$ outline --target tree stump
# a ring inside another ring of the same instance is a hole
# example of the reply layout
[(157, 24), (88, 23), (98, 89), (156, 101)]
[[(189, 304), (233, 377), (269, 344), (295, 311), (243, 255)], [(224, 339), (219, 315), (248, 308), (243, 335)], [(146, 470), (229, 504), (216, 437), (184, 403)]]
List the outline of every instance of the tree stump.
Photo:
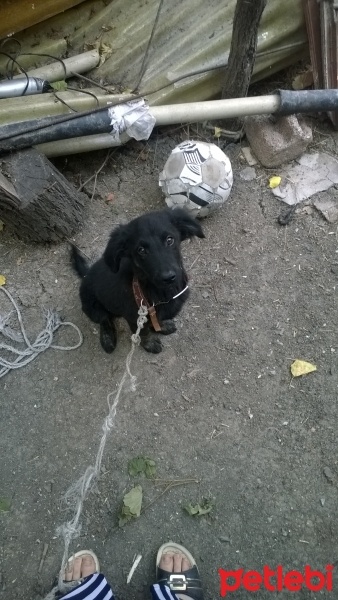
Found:
[(20, 237), (28, 241), (43, 242), (57, 242), (68, 237), (81, 227), (83, 220), (82, 214), (86, 196), (78, 191), (54, 166), (45, 156), (41, 155), (33, 148), (4, 156), (0, 158), (0, 218)]
[[(237, 0), (234, 17), (231, 44), (228, 62), (225, 72), (222, 88), (222, 99), (246, 97), (248, 90), (254, 65), (257, 45), (257, 32), (262, 13), (266, 5), (267, 0)], [(227, 129), (234, 131), (241, 128), (241, 120), (237, 118), (225, 122), (224, 125)]]

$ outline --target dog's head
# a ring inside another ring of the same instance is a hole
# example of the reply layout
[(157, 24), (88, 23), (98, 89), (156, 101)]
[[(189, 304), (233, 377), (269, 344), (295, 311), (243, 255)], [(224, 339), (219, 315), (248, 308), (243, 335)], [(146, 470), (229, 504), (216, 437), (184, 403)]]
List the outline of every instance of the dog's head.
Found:
[(182, 261), (180, 251), (180, 242), (193, 237), (205, 238), (201, 225), (185, 211), (181, 209), (175, 209), (148, 213), (133, 220), (128, 225), (122, 225), (112, 232), (110, 239), (104, 254), (104, 259), (113, 272), (118, 272), (122, 258), (126, 257), (130, 259), (135, 273), (141, 281), (145, 281), (159, 288), (172, 287), (180, 287), (183, 275)]

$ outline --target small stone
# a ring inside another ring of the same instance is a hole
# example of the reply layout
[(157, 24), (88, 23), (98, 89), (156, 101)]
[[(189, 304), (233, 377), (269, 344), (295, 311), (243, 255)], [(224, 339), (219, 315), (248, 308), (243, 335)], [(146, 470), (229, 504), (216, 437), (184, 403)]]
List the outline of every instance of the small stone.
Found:
[(256, 158), (253, 155), (249, 146), (245, 147), (242, 147), (242, 153), (247, 162), (250, 166), (253, 166), (257, 164), (258, 162)]
[(320, 499), (320, 502), (321, 506), (324, 506), (325, 502), (325, 498), (324, 497)]
[(314, 205), (316, 208), (323, 216), (329, 223), (333, 223), (337, 221), (338, 217), (338, 208), (337, 204), (334, 200), (329, 198), (328, 199), (319, 199), (314, 202)]
[(226, 536), (219, 536), (219, 539), (221, 542), (228, 543), (230, 544), (231, 542), (230, 538)]
[(330, 468), (328, 467), (324, 467), (323, 472), (327, 480), (331, 483), (333, 483), (333, 481), (334, 477), (332, 472)]
[(267, 519), (269, 523), (271, 523), (273, 519), (273, 517), (269, 516), (271, 517), (267, 517), (269, 518)]
[(288, 531), (284, 529), (281, 530), (283, 536), (286, 537), (288, 536)]
[(242, 179), (246, 181), (250, 181), (256, 179), (257, 176), (254, 168), (249, 166), (249, 167), (244, 168), (240, 173), (241, 180)]
[(202, 297), (206, 299), (207, 298), (211, 295), (206, 291), (203, 291), (202, 293)]

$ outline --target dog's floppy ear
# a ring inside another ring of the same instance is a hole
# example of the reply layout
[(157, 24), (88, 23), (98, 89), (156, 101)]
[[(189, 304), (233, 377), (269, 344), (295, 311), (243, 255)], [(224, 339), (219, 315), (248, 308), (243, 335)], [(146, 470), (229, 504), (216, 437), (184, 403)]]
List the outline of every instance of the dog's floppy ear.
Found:
[(170, 221), (176, 227), (179, 232), (181, 237), (181, 241), (188, 239), (194, 236), (201, 238), (205, 238), (202, 228), (197, 220), (189, 215), (185, 210), (180, 208), (176, 208), (168, 211)]
[(112, 232), (108, 243), (105, 251), (104, 252), (103, 257), (106, 263), (114, 273), (117, 273), (119, 269), (121, 260), (123, 257), (127, 255), (128, 243), (128, 238), (129, 238), (127, 225), (120, 225)]

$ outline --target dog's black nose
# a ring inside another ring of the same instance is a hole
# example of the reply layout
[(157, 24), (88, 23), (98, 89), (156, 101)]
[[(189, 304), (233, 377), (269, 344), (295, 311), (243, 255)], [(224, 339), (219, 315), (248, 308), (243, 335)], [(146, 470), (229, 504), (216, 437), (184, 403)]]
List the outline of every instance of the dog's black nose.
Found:
[(172, 271), (168, 271), (162, 275), (162, 279), (164, 283), (169, 284), (173, 283), (174, 282), (176, 278), (176, 274)]

